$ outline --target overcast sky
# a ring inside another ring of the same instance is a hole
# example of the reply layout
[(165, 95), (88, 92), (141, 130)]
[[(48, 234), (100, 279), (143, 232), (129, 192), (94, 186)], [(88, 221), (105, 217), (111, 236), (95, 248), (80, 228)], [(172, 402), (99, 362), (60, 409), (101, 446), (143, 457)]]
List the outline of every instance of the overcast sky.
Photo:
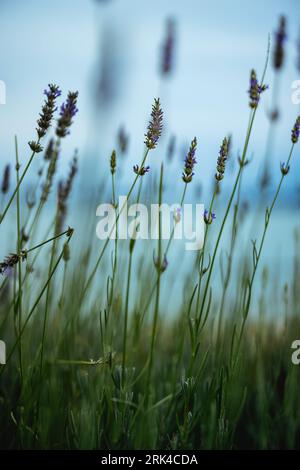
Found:
[[(253, 66), (261, 74), (265, 60), (268, 32), (272, 38), (281, 12), (288, 17), (288, 50), (280, 85), (280, 99), (282, 114), (274, 154), (275, 162), (284, 159), (289, 143), (290, 129), (299, 109), (291, 101), (291, 82), (300, 78), (300, 72), (296, 67), (296, 44), (300, 26), (298, 0), (254, 0), (247, 2), (236, 0), (150, 0), (47, 0), (0, 0), (0, 79), (6, 83), (6, 105), (0, 105), (0, 164), (13, 158), (13, 137), (16, 132), (19, 138), (22, 158), (26, 158), (26, 142), (34, 137), (35, 121), (40, 108), (43, 90), (50, 81), (60, 85), (65, 94), (68, 89), (79, 90), (79, 111), (71, 134), (65, 142), (66, 153), (70, 155), (74, 147), (78, 147), (82, 159), (89, 159), (97, 149), (101, 169), (100, 159), (105, 157), (114, 145), (115, 135), (120, 124), (124, 123), (131, 135), (131, 158), (133, 162), (143, 147), (143, 136), (153, 97), (161, 96), (168, 132), (177, 134), (179, 142), (188, 142), (195, 134), (199, 140), (199, 163), (205, 171), (213, 169), (220, 142), (224, 135), (232, 132), (235, 152), (242, 146), (248, 115), (247, 94), (249, 71)], [(176, 66), (173, 76), (163, 83), (158, 74), (159, 53), (164, 31), (165, 21), (168, 16), (175, 17), (177, 24), (177, 41)], [(95, 103), (96, 73), (100, 73), (103, 65), (103, 50), (111, 68), (116, 70), (111, 91), (116, 98), (106, 105)], [(266, 113), (271, 93), (264, 95), (262, 106), (256, 124), (250, 150), (258, 157), (263, 153), (267, 126)], [(266, 81), (272, 85), (273, 73), (271, 66), (268, 71)]]

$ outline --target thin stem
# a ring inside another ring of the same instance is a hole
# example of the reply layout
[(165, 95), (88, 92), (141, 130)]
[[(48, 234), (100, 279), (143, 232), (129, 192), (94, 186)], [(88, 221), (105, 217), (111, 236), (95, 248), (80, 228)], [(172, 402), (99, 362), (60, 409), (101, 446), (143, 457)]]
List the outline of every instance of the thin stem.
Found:
[[(2, 223), (12, 203), (27, 172), (31, 164), (36, 153), (37, 152), (33, 151), (25, 168), (13, 193), (8, 202), (4, 211), (0, 216), (0, 224)], [(40, 139), (38, 139), (37, 144), (38, 145), (40, 141)]]
[[(17, 190), (17, 252), (20, 253), (21, 251), (21, 246), (22, 242), (21, 237), (20, 208), (20, 204), (19, 179), (19, 171), (20, 167), (19, 164), (18, 147), (17, 136), (15, 136), (15, 152), (16, 164)], [(22, 293), (23, 295), (22, 286), (22, 263), (21, 258), (19, 258), (18, 265), (18, 291), (19, 289), (18, 296), (18, 333), (19, 335), (22, 327)], [(19, 347), (19, 360), (20, 366), (21, 384), (23, 379), (22, 344), (22, 340), (20, 340)]]
[(130, 250), (129, 257), (128, 269), (127, 278), (126, 297), (125, 306), (124, 327), (123, 336), (123, 347), (122, 368), (122, 386), (124, 389), (125, 381), (125, 370), (126, 366), (127, 344), (127, 334), (128, 320), (129, 304), (130, 286), (131, 278), (132, 258), (133, 252), (134, 251)]
[[(129, 199), (138, 179), (141, 176), (137, 174), (133, 182), (127, 195), (126, 200), (119, 211), (115, 221), (100, 253), (93, 269), (83, 289), (81, 296), (80, 303), (81, 303), (86, 293), (89, 288), (94, 277), (96, 273), (103, 256), (110, 240), (110, 238), (114, 231), (119, 219), (125, 208), (128, 200)], [(146, 148), (144, 156), (140, 167), (144, 166), (147, 157), (149, 152), (149, 148)]]
[[(267, 209), (264, 229), (258, 251), (256, 257), (255, 262), (250, 280), (248, 287), (248, 297), (246, 307), (243, 313), (243, 320), (239, 337), (236, 350), (235, 359), (233, 367), (234, 368), (237, 362), (238, 352), (239, 354), (240, 347), (245, 325), (248, 315), (250, 307), (252, 294), (253, 285), (258, 266), (261, 256), (264, 244), (267, 231), (272, 213), (282, 186), (283, 180), (286, 175), (282, 174), (270, 207), (270, 209)], [(286, 166), (288, 166), (292, 157), (294, 147), (294, 143), (293, 143), (290, 150)]]
[(145, 401), (147, 406), (148, 404), (150, 390), (150, 386), (153, 364), (154, 354), (154, 350), (157, 327), (159, 312), (160, 290), (161, 270), (162, 256), (162, 245), (161, 234), (162, 228), (161, 217), (161, 213), (160, 209), (162, 202), (163, 178), (163, 165), (161, 165), (160, 179), (159, 190), (159, 198), (158, 202), (159, 208), (159, 223), (158, 246), (157, 269), (157, 283), (155, 304), (153, 321), (151, 338), (150, 355), (146, 386), (146, 397)]
[[(46, 290), (48, 285), (52, 278), (63, 256), (64, 250), (63, 248), (47, 280), (32, 307), (25, 321), (22, 326), (20, 333), (9, 354), (8, 354), (6, 362), (0, 370), (0, 376), (2, 375), (7, 365), (18, 345), (24, 333), (26, 327), (28, 323), (40, 301), (43, 295)], [(73, 234), (73, 231), (68, 238), (67, 243), (69, 243)]]

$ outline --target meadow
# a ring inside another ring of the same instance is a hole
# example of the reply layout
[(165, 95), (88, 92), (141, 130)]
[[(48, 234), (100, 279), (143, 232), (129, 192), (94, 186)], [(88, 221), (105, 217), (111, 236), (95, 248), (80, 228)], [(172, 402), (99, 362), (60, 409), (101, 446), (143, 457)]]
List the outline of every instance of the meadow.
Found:
[[(197, 138), (191, 135), (181, 173), (169, 178), (174, 150), (171, 140), (158, 172), (150, 180), (151, 160), (156, 158), (167, 117), (159, 98), (154, 99), (145, 135), (131, 137), (145, 142), (144, 154), (132, 169), (126, 162), (126, 135), (120, 133), (103, 168), (103, 184), (90, 188), (87, 211), (83, 216), (76, 187), (80, 171), (80, 150), (75, 152), (67, 176), (58, 174), (58, 163), (66, 139), (72, 139), (72, 125), (77, 113), (78, 92), (69, 92), (63, 102), (60, 87), (51, 84), (46, 88), (34, 139), (29, 142), (27, 160), (20, 162), (17, 135), (15, 139), (15, 161), (3, 168), (0, 204), (0, 238), (8, 251), (0, 263), (0, 339), (6, 343), (6, 363), (0, 366), (0, 448), (7, 449), (297, 449), (300, 442), (299, 369), (292, 361), (292, 342), (299, 338), (300, 281), (299, 232), (294, 233), (295, 255), (286, 283), (270, 284), (269, 276), (272, 268), (264, 263), (264, 251), (272, 235), (272, 222), (283, 186), (287, 184), (299, 147), (300, 117), (290, 116), (291, 134), (286, 136), (286, 155), (273, 180), (268, 179), (269, 162), (251, 161), (248, 148), (255, 137), (256, 114), (262, 112), (261, 103), (272, 86), (265, 85), (265, 74), (270, 61), (270, 45), (261, 78), (252, 68), (245, 101), (245, 113), (250, 113), (243, 146), (238, 157), (231, 150), (231, 136), (225, 136), (220, 145), (211, 193), (200, 196), (206, 201), (203, 247), (190, 254), (184, 268), (185, 247), (176, 247), (173, 230), (168, 242), (161, 237), (162, 221), (159, 214), (157, 240), (119, 240), (116, 222), (116, 239), (99, 241), (96, 236), (96, 208), (100, 202), (113, 204), (118, 223), (124, 208), (117, 203), (124, 173), (131, 181), (125, 193), (130, 201), (163, 204), (165, 194), (175, 178), (180, 210), (198, 178)], [(264, 211), (255, 213), (261, 224), (250, 224), (258, 233), (241, 245), (248, 233), (244, 228), (252, 216), (245, 204), (243, 187), (249, 164), (263, 168), (257, 190)], [(281, 68), (284, 35), (281, 23), (272, 57), (274, 67)], [(183, 215), (179, 209), (174, 215), (174, 228)], [(276, 309), (276, 315), (264, 315), (269, 305)], [(236, 164), (233, 170), (228, 170), (233, 159)], [(232, 182), (223, 188), (227, 177)], [(270, 129), (276, 119), (270, 118)]]

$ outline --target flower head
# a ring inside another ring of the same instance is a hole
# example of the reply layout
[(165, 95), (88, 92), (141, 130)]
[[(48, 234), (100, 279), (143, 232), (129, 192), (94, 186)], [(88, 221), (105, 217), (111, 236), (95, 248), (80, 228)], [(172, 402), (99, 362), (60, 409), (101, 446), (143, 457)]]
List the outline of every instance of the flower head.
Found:
[(145, 143), (148, 149), (154, 149), (157, 145), (160, 136), (161, 136), (163, 125), (162, 126), (163, 117), (163, 113), (161, 109), (160, 102), (159, 98), (154, 100), (154, 104), (152, 106), (151, 118), (149, 123), (147, 132), (145, 135)]
[(194, 175), (193, 171), (194, 167), (197, 162), (196, 161), (195, 154), (197, 146), (197, 141), (196, 136), (192, 141), (187, 155), (185, 159), (185, 163), (182, 175), (182, 178), (185, 183), (189, 183), (191, 182)]
[(8, 256), (5, 258), (3, 262), (0, 262), (0, 274), (5, 274), (9, 275), (12, 269), (20, 260), (23, 261), (27, 258), (27, 254), (26, 250), (22, 250), (20, 254), (12, 253)]
[(28, 144), (31, 149), (34, 153), (39, 153), (43, 151), (43, 148), (38, 142), (34, 141), (29, 141)]
[(258, 82), (255, 70), (253, 69), (251, 70), (250, 79), (250, 87), (248, 91), (250, 98), (250, 100), (249, 105), (252, 109), (257, 108), (260, 98), (261, 93), (268, 89), (268, 85), (260, 85)]
[(114, 150), (113, 149), (110, 160), (110, 164), (111, 174), (113, 175), (116, 171), (116, 151)]
[(44, 94), (46, 97), (42, 110), (39, 116), (40, 116), (37, 122), (38, 127), (36, 128), (39, 139), (44, 137), (51, 124), (53, 117), (53, 115), (57, 108), (55, 103), (57, 98), (61, 95), (61, 91), (58, 86), (53, 84), (49, 84), (47, 89), (44, 90)]
[(280, 165), (280, 169), (283, 176), (287, 175), (290, 169), (290, 166), (284, 162), (281, 162)]
[(215, 221), (216, 217), (215, 213), (211, 212), (209, 212), (206, 208), (203, 215), (204, 219), (204, 222), (208, 225), (210, 225), (213, 221), (214, 219)]
[(60, 111), (60, 116), (58, 120), (56, 131), (57, 136), (62, 138), (70, 133), (69, 129), (72, 124), (72, 120), (78, 111), (77, 105), (78, 91), (74, 92), (69, 92), (67, 99), (61, 106)]
[(137, 165), (137, 164), (133, 166), (133, 170), (137, 175), (142, 176), (149, 172), (150, 168), (150, 166), (145, 166), (147, 167), (141, 166)]
[(217, 171), (215, 175), (215, 179), (219, 182), (220, 181), (224, 178), (225, 167), (228, 155), (229, 150), (228, 139), (225, 137), (223, 140), (221, 147), (220, 146), (219, 156), (217, 160)]
[(297, 117), (299, 118), (297, 118), (291, 133), (291, 139), (294, 144), (298, 142), (300, 130), (300, 116)]

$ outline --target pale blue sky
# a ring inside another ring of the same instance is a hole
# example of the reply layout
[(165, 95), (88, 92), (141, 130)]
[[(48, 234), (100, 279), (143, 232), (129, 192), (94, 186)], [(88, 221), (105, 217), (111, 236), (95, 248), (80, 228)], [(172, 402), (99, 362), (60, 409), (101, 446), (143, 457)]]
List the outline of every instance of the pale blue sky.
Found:
[[(34, 137), (35, 120), (39, 111), (44, 87), (50, 82), (58, 83), (66, 94), (68, 89), (79, 89), (79, 110), (72, 132), (64, 145), (68, 158), (75, 146), (79, 148), (82, 162), (89, 161), (95, 171), (101, 171), (101, 160), (112, 150), (117, 129), (124, 122), (131, 135), (131, 162), (138, 160), (143, 147), (143, 136), (153, 97), (161, 95), (168, 131), (177, 134), (179, 142), (188, 142), (195, 134), (199, 139), (199, 163), (204, 172), (212, 172), (221, 139), (231, 131), (236, 152), (242, 145), (248, 115), (247, 94), (249, 70), (253, 67), (261, 74), (265, 58), (268, 33), (273, 33), (282, 12), (288, 17), (288, 38), (286, 63), (282, 76), (280, 94), (282, 113), (274, 156), (276, 163), (285, 157), (289, 141), (290, 129), (299, 109), (291, 103), (291, 82), (300, 78), (296, 65), (296, 43), (300, 25), (297, 0), (254, 0), (247, 2), (236, 0), (151, 0), (110, 0), (105, 1), (87, 0), (26, 0), (1, 0), (0, 5), (0, 79), (5, 81), (7, 89), (7, 104), (0, 106), (0, 164), (13, 158), (13, 137), (16, 132), (19, 138), (22, 158), (26, 158), (26, 142)], [(118, 72), (117, 81), (117, 99), (107, 107), (101, 107), (96, 119), (93, 92), (95, 84), (94, 73), (100, 67), (101, 51), (105, 48), (113, 55)], [(166, 18), (171, 15), (176, 19), (178, 40), (175, 73), (167, 83), (160, 80), (158, 72), (158, 59)], [(265, 111), (271, 96), (269, 92), (264, 97), (249, 150), (259, 157), (263, 152), (267, 125)], [(273, 72), (270, 66), (266, 81), (272, 84)], [(164, 155), (158, 155), (157, 161)]]

